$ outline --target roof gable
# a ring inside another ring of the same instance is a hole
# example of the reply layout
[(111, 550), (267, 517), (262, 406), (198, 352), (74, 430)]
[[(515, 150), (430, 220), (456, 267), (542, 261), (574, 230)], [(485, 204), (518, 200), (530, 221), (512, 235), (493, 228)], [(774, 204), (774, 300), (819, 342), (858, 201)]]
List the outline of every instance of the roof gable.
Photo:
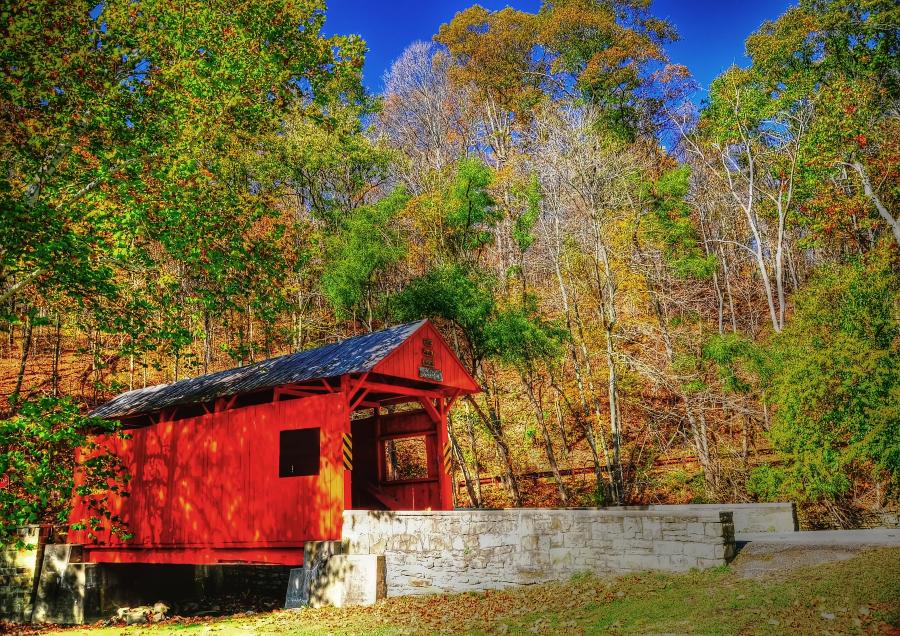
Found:
[(424, 322), (399, 346), (373, 367), (372, 372), (418, 382), (427, 382), (467, 392), (480, 392), (480, 388), (435, 327), (428, 320)]

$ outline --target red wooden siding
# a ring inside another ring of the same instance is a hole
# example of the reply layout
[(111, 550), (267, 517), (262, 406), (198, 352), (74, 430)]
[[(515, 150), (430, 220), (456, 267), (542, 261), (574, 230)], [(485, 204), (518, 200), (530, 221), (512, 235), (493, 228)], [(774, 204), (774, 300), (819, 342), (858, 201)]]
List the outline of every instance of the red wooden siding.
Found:
[[(467, 392), (478, 392), (479, 388), (439, 333), (430, 322), (426, 322), (398, 348), (373, 368), (372, 372), (420, 382), (432, 382), (448, 388), (461, 389)], [(420, 370), (426, 357), (424, 340), (431, 340), (434, 368), (440, 371), (443, 377), (441, 383), (421, 377)]]
[[(113, 502), (113, 508), (121, 512), (134, 536), (126, 547), (113, 537), (100, 537), (105, 546), (89, 548), (91, 561), (142, 561), (141, 551), (153, 550), (153, 562), (207, 563), (222, 560), (238, 560), (295, 564), (302, 562), (302, 546), (306, 540), (339, 538), (344, 501), (341, 438), (348, 416), (345, 398), (340, 393), (258, 405), (157, 424), (129, 431), (133, 439), (106, 441), (124, 461), (133, 477), (130, 497)], [(285, 429), (320, 427), (320, 475), (279, 478), (279, 432)], [(83, 532), (73, 532), (70, 541), (91, 544)]]

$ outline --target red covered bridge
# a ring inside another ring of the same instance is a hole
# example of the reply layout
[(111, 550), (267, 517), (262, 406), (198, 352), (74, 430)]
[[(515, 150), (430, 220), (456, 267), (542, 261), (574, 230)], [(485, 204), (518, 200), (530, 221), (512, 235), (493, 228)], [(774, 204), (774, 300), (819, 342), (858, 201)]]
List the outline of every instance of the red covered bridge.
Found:
[[(72, 531), (69, 541), (86, 544), (87, 560), (95, 562), (196, 564), (234, 562), (300, 565), (305, 541), (339, 539), (344, 509), (408, 510), (452, 508), (446, 416), (455, 400), (480, 389), (431, 323), (420, 321), (234, 369), (125, 393), (96, 409), (94, 415), (122, 421), (132, 439), (105, 438), (102, 442), (120, 456), (133, 477), (130, 497), (114, 499), (112, 508), (124, 517), (134, 537), (123, 543), (107, 533), (94, 545), (82, 531)], [(75, 509), (72, 518), (83, 518), (84, 510)]]

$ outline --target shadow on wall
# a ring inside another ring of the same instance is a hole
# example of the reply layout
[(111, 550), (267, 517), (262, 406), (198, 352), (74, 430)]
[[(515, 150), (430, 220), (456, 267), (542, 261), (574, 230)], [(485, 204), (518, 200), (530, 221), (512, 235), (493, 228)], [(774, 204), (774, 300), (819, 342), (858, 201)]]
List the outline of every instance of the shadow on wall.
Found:
[[(167, 562), (166, 550), (189, 550), (191, 558), (182, 558), (181, 563), (227, 560), (267, 561), (266, 551), (295, 551), (294, 563), (299, 565), (303, 542), (313, 539), (339, 539), (343, 501), (343, 466), (341, 462), (341, 433), (346, 412), (342, 396), (335, 394), (252, 406), (166, 422), (131, 430), (132, 440), (107, 439), (133, 476), (130, 498), (117, 498), (112, 505), (113, 511), (122, 515), (134, 537), (125, 545), (107, 532), (99, 538), (101, 544), (112, 547), (154, 549), (154, 554), (135, 558)], [(319, 470), (317, 475), (279, 477), (279, 435), (282, 430), (319, 427), (321, 448)], [(74, 533), (70, 540), (90, 545), (93, 541), (82, 533)], [(259, 549), (259, 554), (242, 557), (239, 551)], [(213, 554), (209, 550), (229, 551), (226, 556)], [(276, 562), (291, 563), (282, 557)]]
[(49, 536), (49, 527), (34, 526), (19, 527), (16, 532), (16, 542), (7, 546), (0, 546), (0, 619), (8, 620), (18, 623), (30, 621), (32, 614), (37, 582), (38, 565), (43, 558), (44, 545)]

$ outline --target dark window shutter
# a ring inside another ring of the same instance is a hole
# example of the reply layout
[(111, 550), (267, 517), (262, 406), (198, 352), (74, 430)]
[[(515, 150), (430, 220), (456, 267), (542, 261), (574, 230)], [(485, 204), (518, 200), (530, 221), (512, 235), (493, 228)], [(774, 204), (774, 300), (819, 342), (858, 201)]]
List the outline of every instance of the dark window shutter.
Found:
[(279, 477), (309, 476), (319, 474), (320, 458), (320, 428), (308, 428), (304, 429), (286, 430), (280, 432)]

